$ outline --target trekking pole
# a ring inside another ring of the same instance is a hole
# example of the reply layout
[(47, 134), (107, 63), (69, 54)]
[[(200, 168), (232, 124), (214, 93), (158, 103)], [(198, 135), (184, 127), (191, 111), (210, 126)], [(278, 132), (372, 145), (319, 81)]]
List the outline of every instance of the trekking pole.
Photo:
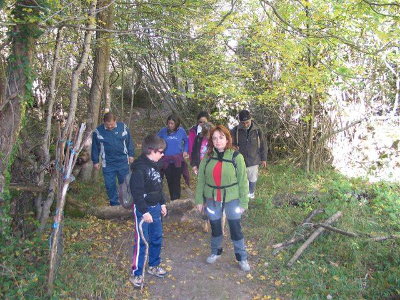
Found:
[[(148, 260), (149, 245), (143, 233), (143, 226), (144, 220), (143, 217), (139, 224), (139, 229), (140, 235), (142, 239), (145, 244), (146, 247), (145, 254), (144, 262), (143, 267), (142, 276), (141, 291), (143, 290), (145, 274), (145, 271)], [(140, 248), (140, 245), (139, 246)]]

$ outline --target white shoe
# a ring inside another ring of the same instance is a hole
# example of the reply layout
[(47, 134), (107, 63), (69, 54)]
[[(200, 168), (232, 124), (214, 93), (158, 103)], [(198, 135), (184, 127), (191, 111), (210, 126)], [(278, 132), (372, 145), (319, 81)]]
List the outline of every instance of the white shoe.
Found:
[(221, 256), (222, 255), (211, 254), (208, 258), (207, 256), (206, 262), (210, 264), (214, 264), (218, 258), (219, 259)]
[(131, 276), (129, 279), (129, 281), (135, 286), (133, 287), (141, 288), (143, 281), (143, 276), (141, 275), (138, 276), (132, 275)]
[(255, 194), (253, 193), (249, 193), (248, 196), (250, 199), (254, 199), (255, 198)]
[(250, 271), (250, 266), (247, 260), (243, 260), (238, 262), (241, 269), (242, 270), (246, 272)]

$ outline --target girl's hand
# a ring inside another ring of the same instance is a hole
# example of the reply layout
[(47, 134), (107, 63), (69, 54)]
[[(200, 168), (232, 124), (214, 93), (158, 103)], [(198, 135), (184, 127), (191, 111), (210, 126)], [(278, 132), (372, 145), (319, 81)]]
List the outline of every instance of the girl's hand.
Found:
[(197, 207), (198, 211), (201, 213), (203, 209), (203, 204), (198, 204)]
[(198, 173), (198, 168), (195, 166), (193, 166), (192, 169), (196, 176)]

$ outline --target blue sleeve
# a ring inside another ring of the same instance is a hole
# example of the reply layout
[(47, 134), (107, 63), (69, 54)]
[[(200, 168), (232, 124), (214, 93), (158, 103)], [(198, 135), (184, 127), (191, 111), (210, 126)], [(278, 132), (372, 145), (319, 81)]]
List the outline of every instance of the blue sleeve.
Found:
[(182, 135), (182, 139), (184, 144), (183, 147), (183, 152), (188, 152), (188, 136), (187, 136), (185, 131), (182, 127), (181, 129)]
[(125, 125), (127, 132), (127, 140), (128, 156), (130, 157), (134, 157), (134, 149), (135, 151), (134, 146), (133, 139), (131, 137), (129, 128)]
[(91, 155), (91, 159), (94, 165), (95, 164), (99, 163), (99, 142), (98, 140), (96, 131), (93, 131), (92, 136), (92, 142)]

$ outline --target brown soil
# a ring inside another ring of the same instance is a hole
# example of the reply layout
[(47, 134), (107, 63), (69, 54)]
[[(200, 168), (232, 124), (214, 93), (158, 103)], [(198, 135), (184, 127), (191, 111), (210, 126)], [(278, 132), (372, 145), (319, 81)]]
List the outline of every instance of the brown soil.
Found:
[[(118, 299), (135, 299), (139, 298), (146, 299), (250, 299), (262, 299), (263, 292), (266, 288), (255, 276), (252, 271), (247, 273), (240, 270), (234, 256), (233, 249), (229, 236), (229, 231), (224, 241), (224, 252), (221, 258), (214, 264), (210, 265), (205, 262), (206, 258), (209, 254), (209, 244), (210, 234), (202, 231), (200, 223), (195, 221), (181, 222), (175, 222), (167, 218), (164, 223), (164, 236), (162, 254), (162, 266), (170, 273), (164, 278), (158, 278), (145, 273), (145, 289), (141, 292), (127, 281), (118, 293)], [(133, 232), (124, 232), (123, 237), (124, 243), (125, 262), (129, 262), (132, 251)], [(257, 256), (250, 256), (249, 261), (252, 267), (257, 263)], [(128, 263), (123, 267), (129, 269)], [(248, 253), (252, 253), (251, 246)], [(247, 244), (253, 244), (249, 240)]]

